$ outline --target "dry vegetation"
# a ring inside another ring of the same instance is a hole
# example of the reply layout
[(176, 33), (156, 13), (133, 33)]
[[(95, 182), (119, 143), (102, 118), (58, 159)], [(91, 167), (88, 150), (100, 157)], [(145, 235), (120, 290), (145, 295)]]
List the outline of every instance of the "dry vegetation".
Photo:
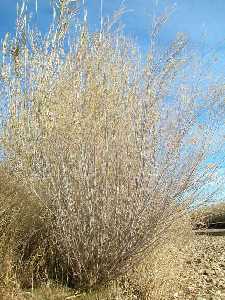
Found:
[(211, 226), (215, 224), (221, 223), (221, 226), (225, 227), (225, 203), (221, 202), (217, 203), (215, 203), (211, 205), (204, 206), (198, 209), (195, 209), (191, 215), (192, 222), (194, 227), (197, 228), (206, 228)]
[[(191, 229), (185, 212), (215, 173), (217, 166), (213, 165), (205, 167), (204, 162), (210, 151), (210, 139), (213, 135), (209, 125), (199, 124), (199, 111), (206, 109), (214, 114), (224, 94), (223, 87), (214, 84), (203, 91), (196, 85), (192, 86), (188, 77), (191, 66), (190, 59), (185, 51), (187, 41), (184, 35), (178, 34), (175, 40), (165, 52), (159, 55), (155, 48), (156, 36), (166, 16), (157, 19), (153, 27), (152, 40), (147, 58), (144, 64), (137, 48), (114, 24), (122, 10), (113, 16), (111, 21), (105, 21), (100, 32), (90, 33), (86, 21), (80, 22), (75, 35), (70, 34), (70, 22), (75, 16), (71, 1), (57, 1), (56, 16), (48, 33), (44, 36), (30, 26), (26, 11), (26, 3), (18, 10), (17, 33), (13, 39), (7, 34), (2, 44), (1, 92), (2, 112), (1, 144), (2, 150), (0, 197), (0, 258), (2, 297), (9, 299), (32, 297), (36, 299), (64, 299), (71, 291), (62, 289), (54, 296), (56, 290), (50, 287), (41, 289), (41, 285), (50, 283), (67, 286), (83, 293), (81, 299), (170, 299), (175, 292), (183, 269), (183, 255), (185, 239), (191, 240)], [(204, 104), (198, 101), (201, 97), (205, 100)], [(23, 291), (30, 288), (32, 294)]]

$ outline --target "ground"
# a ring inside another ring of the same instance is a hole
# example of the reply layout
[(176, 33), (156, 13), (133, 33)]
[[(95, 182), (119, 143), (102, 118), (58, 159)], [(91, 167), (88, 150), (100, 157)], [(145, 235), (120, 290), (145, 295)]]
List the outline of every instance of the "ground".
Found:
[[(163, 273), (158, 273), (160, 280), (159, 284), (155, 286), (155, 293), (149, 296), (147, 300), (221, 300), (225, 300), (225, 236), (219, 236), (197, 235), (189, 244), (184, 246), (180, 245), (179, 249), (176, 248), (176, 264), (174, 269), (169, 265), (162, 269)], [(107, 292), (107, 297), (103, 291), (98, 295), (94, 293), (88, 294), (76, 295), (75, 291), (50, 286), (34, 290), (20, 293), (16, 296), (10, 293), (2, 295), (0, 293), (0, 299), (7, 300), (25, 300), (29, 299), (36, 300), (70, 300), (74, 299), (85, 300), (111, 300), (120, 299), (118, 300), (132, 299), (141, 300), (136, 297), (126, 298), (123, 293), (119, 298), (110, 296)], [(179, 277), (175, 277), (169, 281), (168, 287), (162, 284), (163, 277), (168, 284), (168, 279), (177, 268), (180, 270)], [(162, 293), (158, 290), (162, 287), (168, 291), (166, 293)], [(157, 273), (155, 273), (154, 277), (157, 284)], [(169, 251), (165, 250), (169, 259)], [(161, 257), (165, 257), (163, 253)], [(169, 271), (169, 275), (165, 272)], [(175, 255), (172, 252), (172, 257)], [(158, 260), (156, 266), (159, 262)]]
[(193, 243), (191, 247), (191, 251), (188, 255), (185, 260), (185, 268), (182, 280), (182, 288), (174, 295), (174, 299), (180, 299), (184, 300), (188, 299), (205, 300), (225, 300), (225, 236), (209, 236), (203, 235), (201, 236), (197, 236)]

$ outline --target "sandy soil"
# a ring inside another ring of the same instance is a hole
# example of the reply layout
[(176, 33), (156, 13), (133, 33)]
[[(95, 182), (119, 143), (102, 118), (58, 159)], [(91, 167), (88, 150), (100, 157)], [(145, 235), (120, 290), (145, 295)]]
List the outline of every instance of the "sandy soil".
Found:
[(191, 250), (186, 259), (185, 260), (185, 269), (184, 273), (182, 277), (181, 287), (179, 291), (174, 294), (174, 299), (180, 299), (184, 300), (188, 299), (205, 300), (225, 300), (225, 236), (209, 236), (203, 235), (201, 236), (196, 236), (195, 240), (191, 246)]

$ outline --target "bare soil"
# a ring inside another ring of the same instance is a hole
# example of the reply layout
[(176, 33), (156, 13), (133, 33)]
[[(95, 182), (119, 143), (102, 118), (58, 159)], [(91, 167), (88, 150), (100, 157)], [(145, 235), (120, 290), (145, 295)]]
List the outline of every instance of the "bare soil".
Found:
[(225, 236), (201, 235), (195, 238), (191, 246), (190, 244), (191, 250), (185, 259), (185, 264), (184, 273), (182, 277), (180, 290), (174, 294), (174, 299), (180, 299), (184, 300), (188, 299), (205, 300), (225, 300)]

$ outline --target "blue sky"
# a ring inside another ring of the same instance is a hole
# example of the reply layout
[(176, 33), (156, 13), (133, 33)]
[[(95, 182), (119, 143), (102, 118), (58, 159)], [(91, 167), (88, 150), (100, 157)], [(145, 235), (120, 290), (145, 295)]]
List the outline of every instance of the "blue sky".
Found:
[[(167, 45), (174, 37), (176, 32), (186, 32), (190, 39), (191, 44), (201, 50), (203, 54), (209, 51), (216, 51), (219, 55), (223, 56), (223, 52), (225, 48), (225, 0), (179, 0), (175, 1), (171, 0), (126, 0), (125, 3), (128, 9), (133, 10), (123, 17), (123, 22), (125, 26), (125, 32), (130, 36), (136, 38), (142, 49), (145, 50), (148, 42), (151, 23), (152, 14), (162, 11), (162, 7), (171, 6), (176, 4), (176, 8), (169, 21), (161, 32), (160, 41), (161, 45)], [(2, 38), (6, 32), (14, 32), (15, 28), (16, 6), (17, 0), (0, 0), (0, 38)], [(48, 0), (37, 0), (39, 9), (39, 23), (42, 30), (45, 30), (51, 17), (52, 12)], [(91, 27), (94, 29), (99, 25), (100, 13), (100, 0), (86, 0), (89, 10), (89, 18)], [(103, 0), (103, 15), (109, 15), (120, 6), (122, 0)], [(29, 0), (34, 4), (36, 0)], [(205, 33), (206, 37), (204, 38)]]
[[(102, 0), (103, 4), (103, 15), (106, 16), (112, 15), (115, 10), (119, 8), (123, 1), (129, 11), (123, 16), (122, 21), (126, 35), (135, 39), (144, 55), (146, 54), (148, 46), (153, 15), (158, 15), (167, 7), (176, 6), (169, 20), (161, 31), (158, 41), (160, 47), (163, 48), (169, 45), (174, 38), (177, 32), (185, 32), (189, 39), (189, 44), (194, 51), (200, 53), (204, 64), (213, 69), (214, 74), (218, 76), (222, 74), (225, 67), (225, 1), (223, 0), (130, 0)], [(7, 32), (15, 33), (15, 25), (17, 0), (0, 0), (0, 39), (2, 39)], [(42, 31), (46, 31), (52, 17), (52, 10), (50, 4), (50, 0), (37, 0), (38, 4), (38, 23), (39, 27)], [(80, 0), (80, 2), (85, 1), (88, 7), (88, 17), (91, 30), (96, 30), (100, 25), (101, 0)], [(30, 11), (35, 12), (35, 4), (36, 0), (28, 0), (30, 4)], [(216, 55), (217, 59), (217, 64), (211, 63), (212, 55)]]

